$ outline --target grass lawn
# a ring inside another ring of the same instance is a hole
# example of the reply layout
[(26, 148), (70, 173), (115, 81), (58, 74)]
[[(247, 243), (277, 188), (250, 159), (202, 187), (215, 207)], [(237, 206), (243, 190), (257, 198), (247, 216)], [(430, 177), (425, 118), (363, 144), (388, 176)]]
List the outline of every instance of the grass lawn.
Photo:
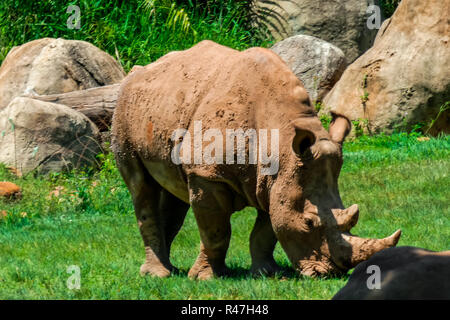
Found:
[[(330, 299), (345, 283), (348, 278), (310, 279), (289, 272), (289, 262), (278, 244), (275, 257), (279, 264), (286, 267), (286, 274), (273, 278), (254, 278), (249, 275), (250, 260), (248, 238), (256, 216), (253, 208), (247, 208), (232, 217), (233, 234), (226, 262), (234, 271), (233, 277), (200, 282), (187, 279), (187, 272), (197, 256), (199, 248), (199, 234), (191, 211), (172, 248), (172, 263), (181, 269), (181, 274), (165, 279), (138, 276), (139, 268), (144, 259), (144, 250), (135, 219), (129, 194), (116, 169), (111, 156), (102, 156), (103, 166), (101, 172), (91, 173), (82, 172), (60, 175), (53, 175), (45, 178), (29, 176), (18, 178), (10, 174), (4, 167), (0, 167), (0, 181), (8, 180), (19, 184), (24, 190), (23, 200), (14, 203), (0, 202), (0, 210), (7, 214), (0, 222), (0, 299)], [(365, 237), (385, 237), (401, 227), (403, 234), (399, 244), (417, 246), (435, 250), (450, 250), (450, 138), (446, 136), (418, 142), (416, 135), (398, 134), (392, 136), (362, 137), (358, 141), (347, 143), (344, 148), (345, 160), (340, 179), (340, 192), (345, 205), (359, 204), (361, 213), (359, 222), (352, 232)], [(69, 290), (65, 283), (70, 275), (67, 271), (69, 265), (78, 265), (81, 270), (81, 290)]]

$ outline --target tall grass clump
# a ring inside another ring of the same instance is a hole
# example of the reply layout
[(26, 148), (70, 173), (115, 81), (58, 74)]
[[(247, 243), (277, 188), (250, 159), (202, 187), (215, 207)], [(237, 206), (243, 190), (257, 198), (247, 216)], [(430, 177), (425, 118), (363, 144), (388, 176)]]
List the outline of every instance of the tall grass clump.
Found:
[(380, 0), (380, 2), (383, 12), (384, 13), (386, 17), (391, 17), (400, 3), (402, 1), (400, 0)]
[[(271, 41), (252, 20), (253, 0), (222, 0), (214, 1), (208, 0), (198, 1), (188, 0), (184, 1), (162, 0), (83, 0), (71, 1), (63, 0), (43, 1), (21, 0), (1, 0), (0, 5), (0, 62), (2, 62), (11, 48), (36, 39), (47, 37), (71, 39), (88, 41), (117, 58), (127, 72), (134, 64), (145, 65), (171, 51), (187, 49), (201, 40), (208, 39), (233, 48), (242, 50), (254, 46), (267, 46)], [(68, 6), (75, 5), (80, 8), (80, 29), (69, 29), (66, 22), (74, 12), (67, 12)]]

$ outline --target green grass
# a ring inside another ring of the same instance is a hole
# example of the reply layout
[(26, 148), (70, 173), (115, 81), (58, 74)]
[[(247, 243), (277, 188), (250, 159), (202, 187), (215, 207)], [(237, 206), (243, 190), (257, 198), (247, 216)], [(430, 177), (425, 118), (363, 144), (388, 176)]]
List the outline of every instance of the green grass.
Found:
[[(250, 260), (248, 238), (255, 219), (254, 209), (248, 208), (234, 215), (232, 219), (233, 234), (226, 262), (233, 270), (233, 277), (201, 282), (188, 279), (187, 274), (199, 251), (199, 234), (191, 211), (188, 215), (186, 221), (173, 246), (172, 261), (182, 272), (165, 280), (139, 276), (138, 271), (144, 257), (143, 245), (137, 227), (129, 194), (117, 171), (112, 156), (102, 157), (103, 167), (101, 172), (61, 174), (45, 178), (29, 176), (18, 178), (10, 174), (4, 167), (0, 167), (0, 181), (9, 180), (23, 186), (24, 198), (17, 202), (0, 202), (0, 210), (8, 211), (8, 216), (0, 221), (0, 299), (330, 299), (345, 283), (347, 278), (313, 279), (300, 276), (288, 271), (289, 262), (278, 244), (275, 253), (276, 261), (286, 268), (286, 274), (274, 278), (254, 278), (249, 275)], [(344, 150), (345, 161), (340, 180), (341, 195), (345, 205), (359, 203), (361, 212), (360, 221), (353, 231), (362, 237), (383, 237), (400, 228), (404, 231), (399, 245), (411, 245), (436, 250), (450, 249), (450, 207), (448, 190), (450, 190), (450, 137), (444, 136), (420, 142), (415, 135), (397, 134), (392, 136), (364, 137), (346, 144)], [(65, 284), (69, 276), (66, 268), (71, 265), (78, 265), (81, 269), (81, 290), (69, 290)], [(48, 194), (58, 186), (64, 186), (65, 190), (61, 196), (48, 199)]]

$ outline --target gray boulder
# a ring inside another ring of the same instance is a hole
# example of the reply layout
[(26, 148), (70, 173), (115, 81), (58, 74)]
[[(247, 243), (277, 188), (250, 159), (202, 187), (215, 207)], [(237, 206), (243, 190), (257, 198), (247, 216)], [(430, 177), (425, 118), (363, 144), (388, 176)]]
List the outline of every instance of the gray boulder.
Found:
[[(374, 16), (374, 11), (370, 10), (372, 5), (379, 5), (379, 0), (342, 0), (338, 1), (322, 0), (258, 0), (257, 3), (259, 10), (270, 10), (268, 16), (259, 20), (265, 20), (269, 30), (276, 40), (284, 39), (290, 36), (301, 34), (314, 36), (329, 42), (337, 46), (345, 53), (348, 63), (353, 62), (363, 53), (371, 47), (378, 31), (376, 28), (369, 29), (366, 21), (373, 22), (370, 18)], [(381, 23), (384, 20), (380, 10), (379, 18)]]
[(438, 0), (402, 0), (393, 16), (382, 26), (373, 47), (347, 68), (341, 78), (325, 98), (323, 111), (345, 115), (351, 120), (364, 120), (367, 124), (367, 130), (372, 133), (383, 132), (390, 133), (396, 130), (412, 129), (418, 122), (427, 125), (426, 130), (431, 134), (450, 133), (450, 37), (448, 19), (449, 2)]
[(285, 61), (295, 74), (303, 83), (313, 103), (317, 101), (321, 101), (339, 79), (343, 73), (347, 65), (344, 53), (337, 47), (323, 40), (313, 37), (305, 35), (296, 35), (288, 38), (274, 45), (271, 49), (281, 57)]
[(96, 155), (102, 151), (98, 142), (99, 132), (96, 126), (84, 115), (66, 106), (17, 96), (7, 107), (0, 110), (0, 162), (17, 169), (24, 175), (36, 169), (41, 173), (56, 172), (89, 166), (96, 164)]
[(11, 49), (0, 68), (0, 109), (6, 107), (15, 97), (25, 95), (46, 95), (64, 93), (77, 90), (81, 90), (121, 82), (125, 74), (119, 63), (113, 59), (110, 55), (91, 44), (84, 41), (46, 38), (35, 40)]

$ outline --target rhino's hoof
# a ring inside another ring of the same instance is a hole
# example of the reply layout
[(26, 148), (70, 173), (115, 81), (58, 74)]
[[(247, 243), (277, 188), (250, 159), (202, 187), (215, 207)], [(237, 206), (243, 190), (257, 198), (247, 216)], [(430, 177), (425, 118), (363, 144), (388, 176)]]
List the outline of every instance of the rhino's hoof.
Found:
[(157, 265), (143, 264), (140, 268), (140, 273), (142, 276), (147, 275), (163, 278), (170, 276), (171, 272), (171, 270), (170, 270), (165, 267), (161, 265)]
[(230, 272), (228, 268), (224, 266), (219, 268), (214, 268), (214, 269), (209, 265), (204, 265), (200, 266), (198, 265), (194, 265), (190, 270), (187, 276), (193, 280), (208, 280), (213, 278), (217, 276), (219, 277), (221, 276), (225, 276), (230, 274)]
[(211, 268), (205, 268), (207, 269), (197, 270), (199, 271), (191, 269), (188, 274), (188, 277), (193, 280), (208, 280), (214, 278), (214, 273)]

